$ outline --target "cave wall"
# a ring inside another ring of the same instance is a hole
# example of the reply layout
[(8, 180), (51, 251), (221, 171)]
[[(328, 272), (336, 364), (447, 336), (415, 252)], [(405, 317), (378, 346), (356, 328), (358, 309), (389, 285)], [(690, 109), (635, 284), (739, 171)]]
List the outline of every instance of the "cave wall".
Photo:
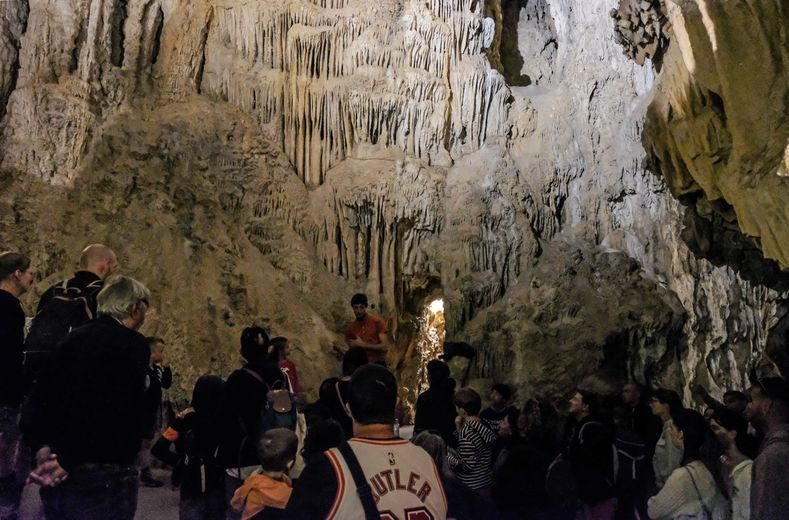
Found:
[(767, 345), (770, 328), (780, 322), (782, 286), (756, 282), (725, 261), (712, 261), (691, 248), (683, 236), (686, 211), (665, 160), (654, 166), (673, 140), (653, 116), (663, 97), (673, 94), (671, 58), (680, 46), (671, 41), (660, 73), (648, 58), (642, 67), (622, 54), (609, 13), (617, 1), (545, 0), (452, 0), (363, 2), (356, 0), (281, 0), (266, 2), (147, 0), (18, 0), (1, 4), (0, 87), (2, 193), (0, 199), (3, 246), (29, 250), (42, 276), (28, 302), (73, 267), (73, 258), (86, 242), (103, 241), (118, 249), (124, 270), (152, 286), (156, 312), (144, 330), (165, 337), (184, 391), (202, 371), (226, 374), (237, 362), (237, 336), (252, 321), (291, 338), (308, 388), (338, 367), (331, 350), (350, 315), (346, 300), (362, 289), (389, 320), (399, 345), (389, 356), (393, 366), (407, 366), (413, 297), (429, 280), (438, 281), (446, 302), (447, 339), (468, 341), (479, 349), (472, 373), (483, 384), (493, 378), (519, 384), (524, 394), (539, 390), (556, 396), (596, 371), (675, 386), (707, 381), (714, 389), (742, 385), (745, 368)]

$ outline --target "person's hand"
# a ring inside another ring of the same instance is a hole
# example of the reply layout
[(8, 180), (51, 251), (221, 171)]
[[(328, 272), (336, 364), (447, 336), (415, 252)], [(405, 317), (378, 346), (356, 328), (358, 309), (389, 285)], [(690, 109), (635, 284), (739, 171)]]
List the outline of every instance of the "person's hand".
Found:
[(27, 483), (34, 483), (46, 487), (54, 487), (60, 484), (68, 477), (68, 473), (60, 465), (54, 452), (53, 454), (48, 446), (43, 446), (36, 454), (36, 468), (28, 475)]
[(177, 419), (182, 419), (187, 415), (195, 411), (193, 407), (187, 407), (187, 408), (179, 412), (176, 416)]
[(353, 338), (348, 340), (348, 345), (352, 347), (364, 347), (364, 342), (357, 338)]

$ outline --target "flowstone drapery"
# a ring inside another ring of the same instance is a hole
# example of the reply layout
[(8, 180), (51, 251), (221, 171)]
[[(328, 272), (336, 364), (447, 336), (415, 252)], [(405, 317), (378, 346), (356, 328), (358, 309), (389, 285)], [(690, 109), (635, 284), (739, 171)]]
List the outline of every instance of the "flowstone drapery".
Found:
[(125, 271), (152, 286), (156, 311), (146, 329), (167, 339), (183, 392), (206, 370), (224, 374), (238, 362), (237, 339), (242, 327), (255, 321), (290, 339), (308, 389), (337, 368), (332, 348), (350, 315), (347, 300), (354, 291), (366, 291), (395, 334), (391, 367), (405, 369), (425, 303), (444, 297), (447, 340), (470, 342), (479, 351), (469, 373), (481, 386), (494, 378), (557, 396), (591, 373), (682, 387), (699, 380), (716, 389), (742, 385), (745, 370), (763, 350), (781, 351), (775, 331), (784, 326), (786, 275), (769, 257), (785, 265), (786, 195), (785, 157), (787, 126), (779, 72), (787, 57), (776, 40), (787, 14), (775, 0), (753, 15), (764, 22), (757, 43), (769, 58), (760, 67), (775, 79), (756, 105), (743, 103), (738, 62), (749, 62), (748, 40), (728, 11), (703, 1), (647, 3), (660, 23), (660, 67), (648, 58), (656, 52), (623, 54), (621, 29), (610, 13), (626, 4), (629, 24), (641, 3), (613, 0), (388, 0), (372, 3), (359, 0), (67, 0), (0, 1), (0, 166), (5, 177), (0, 195), (0, 226), (5, 246), (28, 249), (42, 275), (36, 293), (71, 270), (76, 253), (86, 242), (104, 241), (119, 251)]

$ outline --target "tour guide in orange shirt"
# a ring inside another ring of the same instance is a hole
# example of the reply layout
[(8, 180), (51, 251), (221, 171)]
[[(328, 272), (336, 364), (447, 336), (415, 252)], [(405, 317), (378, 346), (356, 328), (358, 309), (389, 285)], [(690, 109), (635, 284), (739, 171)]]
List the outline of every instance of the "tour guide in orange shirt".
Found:
[(367, 313), (368, 302), (366, 294), (358, 293), (351, 298), (351, 305), (356, 319), (347, 325), (345, 336), (346, 344), (350, 347), (361, 347), (365, 349), (369, 363), (374, 363), (386, 366), (386, 356), (389, 346), (386, 323), (382, 318)]

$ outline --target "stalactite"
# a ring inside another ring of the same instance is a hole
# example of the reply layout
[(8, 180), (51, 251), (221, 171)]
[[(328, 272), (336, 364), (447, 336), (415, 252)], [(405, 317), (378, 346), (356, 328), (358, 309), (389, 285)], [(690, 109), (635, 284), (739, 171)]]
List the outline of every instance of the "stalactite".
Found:
[[(395, 19), (380, 19), (347, 9), (348, 1), (292, 1), (276, 5), (246, 4), (218, 9), (208, 45), (218, 48), (216, 54), (233, 58), (213, 60), (206, 68), (205, 93), (233, 103), (265, 124), (282, 122), (285, 151), (305, 184), (321, 185), (327, 170), (349, 155), (356, 146), (363, 143), (395, 148), (428, 160), (446, 155), (445, 144), (461, 145), (465, 151), (478, 148), (487, 136), (506, 134), (508, 90), (503, 80), (489, 68), (482, 53), (488, 36), (481, 3), (473, 0), (433, 0), (428, 4), (409, 0)], [(269, 70), (283, 71), (283, 76), (272, 74)]]

